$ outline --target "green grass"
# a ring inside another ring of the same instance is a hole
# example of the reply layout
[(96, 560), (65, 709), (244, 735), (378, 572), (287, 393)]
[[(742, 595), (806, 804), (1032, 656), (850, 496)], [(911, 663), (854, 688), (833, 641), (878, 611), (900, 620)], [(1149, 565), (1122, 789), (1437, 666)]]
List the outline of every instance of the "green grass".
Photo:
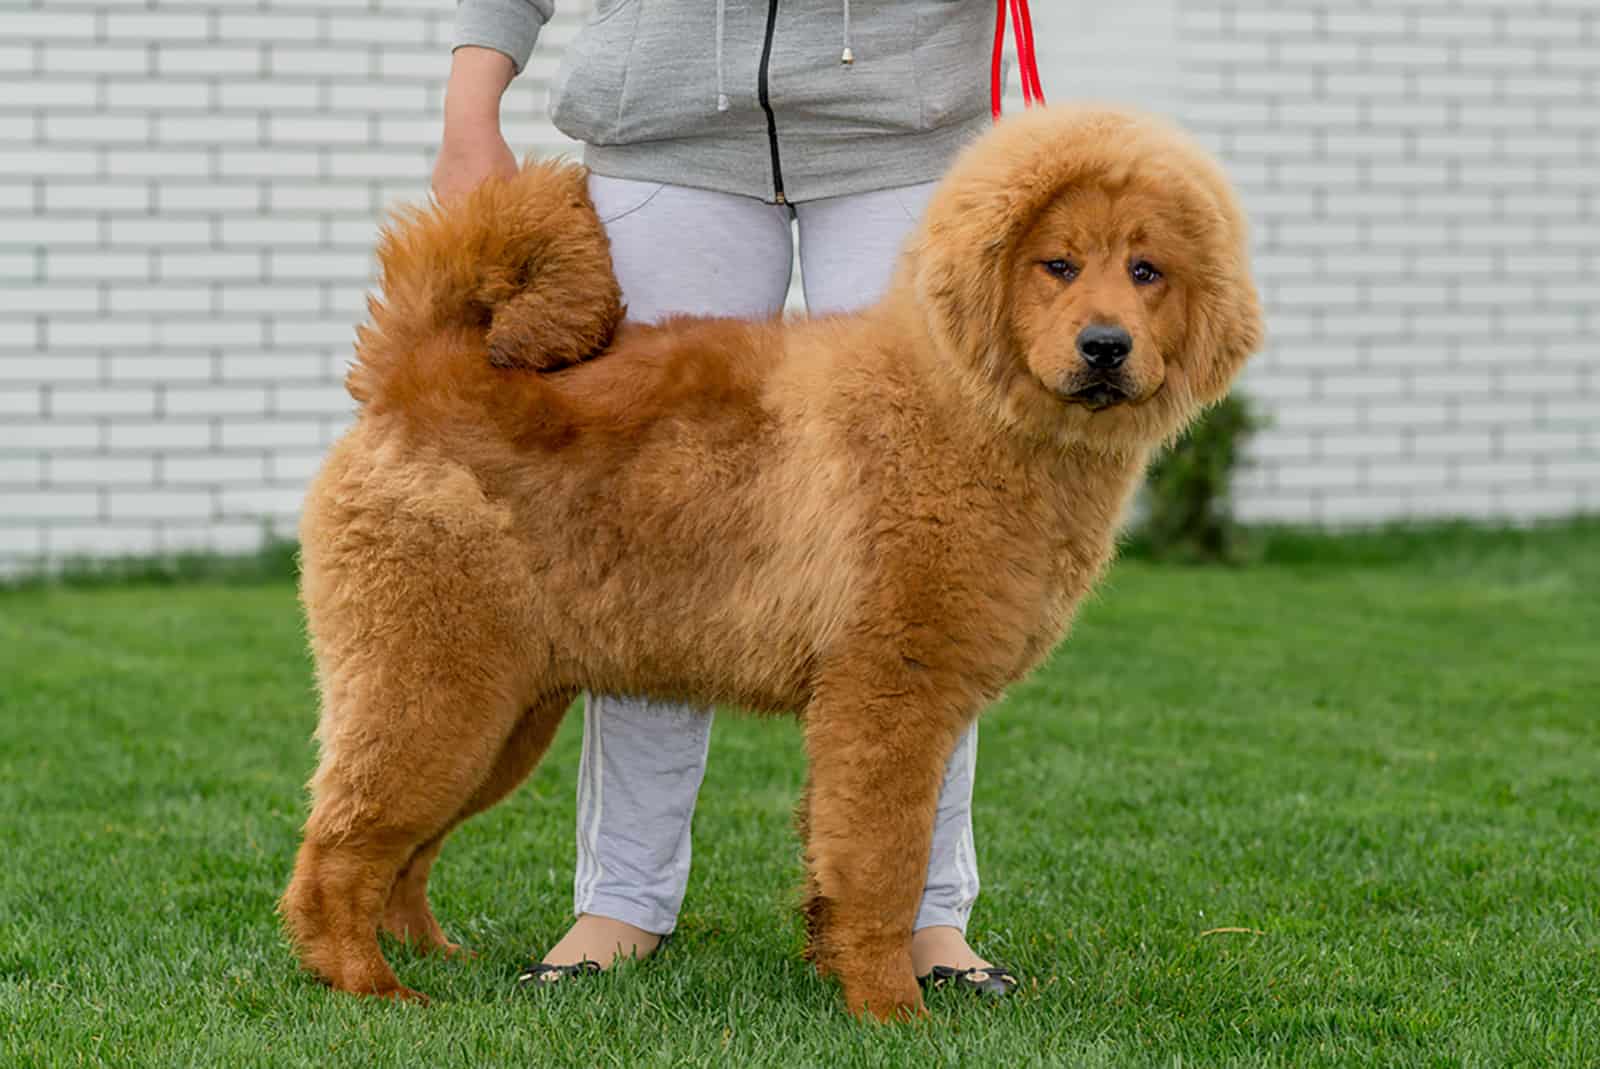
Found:
[(801, 777), (798, 733), (791, 723), (720, 720), (697, 821), (695, 872), (678, 938), (660, 958), (563, 991), (517, 992), (510, 979), (524, 956), (562, 931), (570, 904), (576, 716), (526, 788), (453, 838), (434, 880), (434, 901), (447, 930), (481, 952), (473, 963), (441, 963), (390, 948), (403, 979), (436, 997), (430, 1010), (339, 997), (297, 973), (271, 913), (295, 849), (315, 704), (292, 587), (286, 582), (33, 586), (0, 593), (0, 1065), (1089, 1065), (1593, 1065), (1600, 1060), (1600, 534), (1592, 522), (1533, 532), (1390, 533), (1341, 539), (1274, 533), (1251, 568), (1208, 570), (1123, 562), (1044, 672), (1017, 688), (983, 724), (976, 820), (985, 889), (971, 928), (977, 945), (1030, 978), (1020, 997), (993, 1006), (940, 996), (924, 1025), (878, 1029), (849, 1022), (835, 990), (804, 968), (792, 902), (799, 872), (788, 814)]

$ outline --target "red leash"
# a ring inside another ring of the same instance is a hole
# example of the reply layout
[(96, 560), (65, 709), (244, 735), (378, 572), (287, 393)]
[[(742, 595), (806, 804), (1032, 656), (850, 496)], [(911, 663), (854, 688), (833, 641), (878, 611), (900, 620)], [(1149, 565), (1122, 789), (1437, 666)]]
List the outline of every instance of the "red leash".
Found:
[[(1044, 96), (1039, 77), (1028, 0), (1009, 0), (1011, 18), (1015, 26), (1016, 47), (1019, 63), (1019, 71), (1025, 106), (1044, 105)], [(997, 0), (997, 18), (991, 70), (991, 107), (994, 118), (998, 119), (1002, 112), (1003, 79), (1002, 60), (1007, 21), (1007, 0)]]

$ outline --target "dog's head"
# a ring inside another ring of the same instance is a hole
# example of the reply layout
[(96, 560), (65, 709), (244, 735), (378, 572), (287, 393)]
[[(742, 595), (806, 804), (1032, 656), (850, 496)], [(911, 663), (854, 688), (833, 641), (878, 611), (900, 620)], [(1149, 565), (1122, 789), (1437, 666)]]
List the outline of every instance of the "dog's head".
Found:
[(907, 256), (900, 284), (909, 285), (945, 356), (993, 402), (1001, 420), (1030, 436), (1120, 453), (1146, 448), (1173, 436), (1205, 406), (1220, 399), (1247, 357), (1262, 344), (1261, 312), (1248, 266), (1246, 223), (1227, 181), (1211, 157), (1174, 127), (1134, 112), (1054, 106), (1004, 120), (965, 152), (935, 194)]

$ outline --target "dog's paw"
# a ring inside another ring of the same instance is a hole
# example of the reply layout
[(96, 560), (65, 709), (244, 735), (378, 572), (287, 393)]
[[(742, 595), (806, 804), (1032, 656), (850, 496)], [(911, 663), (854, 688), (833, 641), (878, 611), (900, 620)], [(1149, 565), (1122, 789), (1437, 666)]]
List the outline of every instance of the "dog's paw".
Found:
[(906, 984), (845, 984), (846, 1006), (857, 1019), (886, 1023), (912, 1021), (929, 1016), (921, 992), (914, 980), (908, 976)]

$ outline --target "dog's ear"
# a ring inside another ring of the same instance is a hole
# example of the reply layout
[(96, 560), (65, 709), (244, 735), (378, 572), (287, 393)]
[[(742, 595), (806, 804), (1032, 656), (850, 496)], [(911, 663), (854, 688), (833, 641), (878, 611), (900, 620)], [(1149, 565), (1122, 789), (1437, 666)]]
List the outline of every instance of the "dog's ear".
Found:
[(1221, 171), (1207, 160), (1195, 166), (1189, 177), (1197, 189), (1191, 200), (1196, 215), (1211, 217), (1202, 231), (1204, 256), (1190, 294), (1187, 335), (1183, 363), (1194, 399), (1205, 406), (1221, 399), (1246, 360), (1263, 346), (1265, 331), (1261, 301), (1250, 270), (1248, 225), (1236, 198)]
[(1265, 331), (1259, 296), (1248, 272), (1241, 272), (1195, 302), (1190, 317), (1190, 333), (1186, 361), (1195, 396), (1204, 405), (1220, 400), (1247, 359), (1263, 346)]
[(960, 358), (979, 366), (988, 365), (1009, 342), (1011, 334), (1008, 321), (1012, 253), (1023, 222), (1015, 210), (1014, 199), (1002, 189), (978, 186), (954, 190), (934, 200), (909, 250), (918, 304), (925, 310), (936, 337)]

